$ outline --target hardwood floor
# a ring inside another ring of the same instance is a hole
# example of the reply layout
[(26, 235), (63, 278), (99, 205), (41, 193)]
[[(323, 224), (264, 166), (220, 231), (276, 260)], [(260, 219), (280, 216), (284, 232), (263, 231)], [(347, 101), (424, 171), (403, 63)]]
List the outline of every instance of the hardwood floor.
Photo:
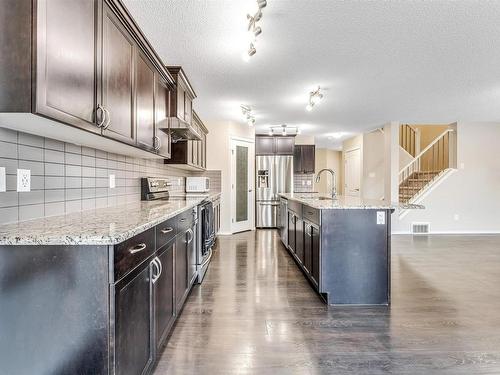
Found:
[(500, 236), (438, 236), (430, 237), (392, 236), (392, 303), (391, 307), (327, 307), (320, 301), (281, 244), (277, 232), (267, 230), (222, 237), (203, 284), (194, 287), (154, 374), (367, 374), (500, 374)]

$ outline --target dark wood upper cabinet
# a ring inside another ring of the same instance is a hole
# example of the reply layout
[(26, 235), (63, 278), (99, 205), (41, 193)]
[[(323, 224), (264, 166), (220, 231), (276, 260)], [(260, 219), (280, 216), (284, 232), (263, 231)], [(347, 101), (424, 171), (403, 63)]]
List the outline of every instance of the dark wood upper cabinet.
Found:
[[(166, 100), (162, 112), (171, 117), (169, 106), (172, 101), (168, 94), (157, 90), (157, 75), (169, 91), (174, 89), (176, 82), (120, 0), (2, 0), (0, 4), (0, 13), (4, 22), (0, 24), (0, 112), (23, 114), (21, 118), (7, 117), (4, 125), (16, 130), (27, 131), (20, 125), (24, 119), (33, 120), (34, 115), (41, 115), (46, 119), (38, 123), (34, 134), (67, 141), (74, 140), (91, 147), (115, 146), (116, 151), (133, 155), (142, 154), (121, 143), (169, 157), (168, 119), (166, 136), (157, 133), (155, 98), (156, 93)], [(181, 113), (183, 117), (191, 121), (191, 102), (194, 96), (187, 85), (183, 95)], [(109, 139), (103, 141), (102, 135)], [(65, 124), (72, 127), (62, 128)]]
[(193, 115), (192, 126), (201, 136), (201, 140), (182, 140), (172, 143), (172, 149), (171, 158), (165, 161), (166, 164), (171, 164), (181, 168), (193, 170), (206, 170), (206, 161), (207, 139), (208, 130), (203, 123), (195, 111), (192, 111)]
[(102, 99), (103, 105), (107, 112), (107, 118), (103, 134), (109, 137), (114, 138), (127, 143), (136, 143), (136, 136), (134, 118), (134, 67), (136, 51), (135, 41), (132, 36), (109, 7), (106, 3), (104, 3), (103, 12), (103, 23), (102, 44), (103, 48), (102, 67)]
[(255, 149), (255, 154), (258, 155), (271, 155), (275, 154), (275, 142), (274, 137), (270, 136), (257, 136), (256, 138)]
[(171, 158), (171, 143), (169, 129), (169, 123), (168, 118), (170, 110), (169, 108), (170, 96), (170, 91), (166, 82), (156, 73), (155, 79), (156, 83), (155, 100), (155, 137), (157, 144), (154, 146), (158, 149), (158, 154), (166, 158)]
[(145, 56), (140, 52), (138, 52), (136, 60), (136, 108), (135, 112), (137, 137), (137, 143), (148, 149), (154, 150), (155, 146), (155, 121), (155, 108), (154, 104), (155, 86), (155, 73), (154, 69)]
[(293, 155), (294, 150), (295, 138), (294, 136), (256, 136), (255, 141), (255, 155)]
[(275, 137), (275, 150), (277, 155), (293, 155), (294, 149), (295, 141), (294, 137), (282, 136), (280, 137)]
[(294, 150), (294, 173), (299, 174), (315, 174), (315, 145), (295, 145)]
[(100, 133), (100, 129), (96, 124), (96, 113), (97, 103), (96, 90), (98, 77), (97, 72), (98, 50), (97, 45), (98, 21), (96, 1), (68, 0), (38, 0), (37, 5), (37, 46), (36, 105), (35, 111), (40, 114), (93, 132)]

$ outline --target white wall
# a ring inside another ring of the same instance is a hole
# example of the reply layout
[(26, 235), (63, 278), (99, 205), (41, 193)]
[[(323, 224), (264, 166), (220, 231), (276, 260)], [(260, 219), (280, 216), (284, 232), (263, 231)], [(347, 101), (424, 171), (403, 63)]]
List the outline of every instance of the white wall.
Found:
[(385, 143), (384, 133), (378, 130), (372, 132), (363, 134), (363, 141), (362, 145), (363, 149), (361, 188), (362, 197), (369, 199), (379, 200), (385, 196)]
[[(248, 138), (253, 140), (255, 136), (255, 131), (253, 127), (229, 121), (222, 121), (220, 122), (206, 122), (205, 124), (209, 131), (207, 138), (207, 169), (212, 170), (212, 169), (221, 170), (221, 189), (222, 193), (221, 198), (221, 233), (226, 234), (230, 233), (231, 219), (231, 159), (230, 153), (231, 141), (231, 137), (239, 137)], [(254, 159), (255, 157), (254, 153), (248, 157)]]
[[(332, 169), (336, 175), (336, 185), (337, 193), (340, 194), (340, 189), (342, 185), (341, 172), (341, 168), (342, 152), (324, 148), (316, 148), (315, 157), (315, 165), (316, 175), (321, 169), (326, 168)], [(319, 183), (314, 182), (314, 190), (322, 194), (331, 194), (332, 180), (331, 174), (322, 174), (321, 179)]]
[(479, 233), (500, 232), (500, 148), (498, 144), (500, 137), (500, 123), (463, 123), (459, 122), (457, 126), (457, 146), (458, 170), (447, 178), (426, 197), (422, 203), (426, 208), (425, 210), (413, 210), (401, 220), (394, 214), (392, 224), (393, 232), (408, 232), (411, 222), (431, 222), (431, 232), (438, 233)]

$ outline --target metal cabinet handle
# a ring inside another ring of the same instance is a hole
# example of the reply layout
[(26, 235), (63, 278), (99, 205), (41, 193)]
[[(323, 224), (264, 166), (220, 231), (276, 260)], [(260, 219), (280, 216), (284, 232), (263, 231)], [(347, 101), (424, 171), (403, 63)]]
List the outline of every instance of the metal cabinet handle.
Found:
[(155, 147), (153, 148), (157, 151), (160, 150), (161, 146), (161, 139), (157, 136), (155, 134), (154, 139), (154, 143)]
[(169, 233), (173, 231), (173, 228), (171, 227), (167, 227), (169, 228), (165, 228), (160, 230), (161, 232), (161, 233), (165, 234)]
[(95, 125), (100, 128), (102, 127), (104, 123), (106, 118), (106, 114), (104, 108), (100, 105), (102, 104), (98, 104), (97, 107), (96, 111), (96, 115), (97, 115), (99, 111), (101, 114), (100, 118), (102, 119)]
[(162, 274), (162, 270), (163, 270), (161, 261), (160, 260), (158, 257), (155, 257), (155, 259), (157, 263), (157, 264), (159, 267), (159, 272), (158, 277), (159, 279)]
[(141, 243), (141, 244), (136, 245), (133, 247), (129, 249), (129, 252), (132, 254), (136, 254), (134, 253), (140, 252), (146, 249), (147, 245), (145, 243)]
[(190, 235), (190, 237), (187, 242), (187, 244), (191, 243), (192, 239), (193, 241), (194, 236), (193, 232), (190, 228), (185, 232)]
[(180, 222), (182, 222), (186, 221), (186, 218), (182, 218), (181, 217)]
[(151, 262), (151, 263), (154, 267), (156, 269), (157, 273), (152, 275), (151, 281), (154, 285), (156, 283), (159, 278), (161, 274), (161, 263), (157, 257), (155, 257)]
[(105, 108), (103, 106), (103, 111), (105, 112), (106, 116), (105, 116), (107, 120), (105, 125), (103, 127), (104, 130), (107, 130), (110, 125), (110, 115), (109, 111)]

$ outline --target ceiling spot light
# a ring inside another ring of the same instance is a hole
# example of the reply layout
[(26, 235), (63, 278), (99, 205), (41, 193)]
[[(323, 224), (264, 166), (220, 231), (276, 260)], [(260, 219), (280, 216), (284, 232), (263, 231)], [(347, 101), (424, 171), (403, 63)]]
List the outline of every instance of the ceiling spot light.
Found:
[(250, 34), (251, 42), (246, 56), (242, 58), (247, 62), (249, 57), (255, 55), (256, 51), (255, 44), (257, 40), (256, 37), (262, 33), (262, 28), (256, 24), (263, 18), (262, 9), (267, 6), (267, 0), (257, 0), (257, 4), (258, 8), (257, 12), (253, 15), (247, 14), (248, 25), (247, 29)]
[(255, 117), (252, 113), (252, 109), (248, 106), (244, 105), (240, 105), (242, 112), (246, 122), (250, 127), (255, 125), (256, 119), (255, 121)]
[(310, 92), (309, 97), (309, 101), (307, 105), (306, 104), (306, 109), (307, 111), (311, 111), (315, 105), (319, 104), (322, 100), (324, 96), (321, 92), (321, 88), (318, 86), (317, 90)]
[(250, 43), (250, 46), (248, 51), (248, 55), (249, 57), (253, 56), (256, 52), (256, 49), (253, 43)]
[(282, 136), (293, 135), (297, 135), (301, 133), (301, 132), (298, 126), (289, 126), (285, 124), (281, 125), (274, 125), (269, 127), (269, 133), (268, 131), (269, 136), (277, 135), (281, 134)]

